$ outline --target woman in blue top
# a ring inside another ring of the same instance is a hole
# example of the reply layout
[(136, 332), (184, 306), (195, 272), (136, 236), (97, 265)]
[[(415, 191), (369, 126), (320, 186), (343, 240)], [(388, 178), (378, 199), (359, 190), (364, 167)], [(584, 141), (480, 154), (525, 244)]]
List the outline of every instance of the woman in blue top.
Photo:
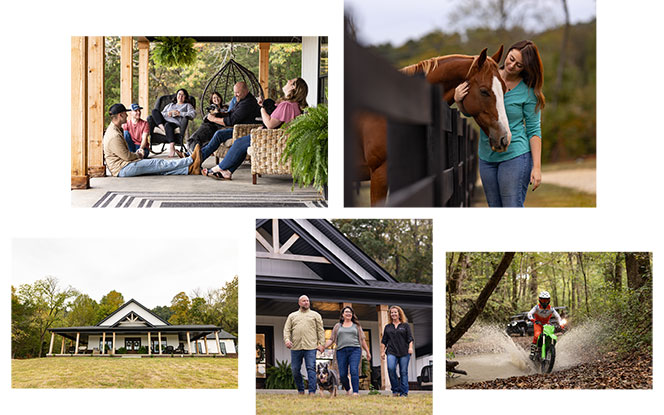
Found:
[[(480, 175), (488, 205), (492, 207), (523, 207), (529, 182), (534, 190), (541, 184), (541, 140), (540, 113), (545, 105), (545, 98), (542, 92), (543, 78), (543, 66), (537, 46), (531, 41), (525, 40), (516, 43), (509, 48), (503, 66), (498, 70), (508, 89), (503, 98), (512, 136), (511, 142), (506, 152), (499, 153), (491, 150), (487, 135), (481, 130), (479, 148), (479, 159)], [(468, 85), (465, 81), (455, 89), (455, 100), (459, 109), (464, 112), (462, 101), (468, 92)]]

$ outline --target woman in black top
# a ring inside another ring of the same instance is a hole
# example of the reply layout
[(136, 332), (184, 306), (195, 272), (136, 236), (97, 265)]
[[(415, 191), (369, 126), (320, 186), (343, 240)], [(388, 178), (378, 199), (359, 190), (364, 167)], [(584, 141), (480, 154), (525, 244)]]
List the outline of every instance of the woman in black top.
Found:
[[(387, 359), (388, 372), (393, 396), (408, 396), (408, 368), (410, 357), (413, 353), (413, 338), (410, 327), (404, 312), (399, 306), (393, 306), (389, 308), (391, 322), (385, 326), (381, 343), (381, 359)], [(397, 364), (399, 367), (399, 377), (397, 374)]]

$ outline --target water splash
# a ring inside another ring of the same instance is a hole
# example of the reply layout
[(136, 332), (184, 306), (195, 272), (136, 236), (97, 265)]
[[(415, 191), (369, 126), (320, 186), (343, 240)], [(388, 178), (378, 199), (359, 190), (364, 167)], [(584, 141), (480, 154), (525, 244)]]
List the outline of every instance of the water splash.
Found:
[(606, 327), (604, 323), (599, 321), (588, 321), (572, 328), (562, 335), (558, 337), (559, 340), (556, 346), (556, 361), (554, 366), (554, 370), (560, 370), (575, 366), (585, 362), (593, 360), (597, 355), (606, 335)]

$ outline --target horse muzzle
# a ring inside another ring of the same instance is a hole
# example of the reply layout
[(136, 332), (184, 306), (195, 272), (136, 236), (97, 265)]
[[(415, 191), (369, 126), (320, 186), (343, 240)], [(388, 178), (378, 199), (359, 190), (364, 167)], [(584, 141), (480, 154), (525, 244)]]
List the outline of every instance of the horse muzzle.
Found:
[(491, 149), (495, 152), (501, 153), (506, 151), (510, 144), (511, 140), (511, 133), (508, 129), (506, 132), (503, 128), (502, 131), (491, 131), (491, 134), (489, 136), (489, 142)]

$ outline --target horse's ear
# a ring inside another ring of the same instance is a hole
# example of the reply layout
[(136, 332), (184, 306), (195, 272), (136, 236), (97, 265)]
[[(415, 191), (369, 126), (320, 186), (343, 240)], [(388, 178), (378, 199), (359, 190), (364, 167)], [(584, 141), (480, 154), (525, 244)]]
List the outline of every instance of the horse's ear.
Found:
[(487, 48), (484, 48), (480, 54), (477, 61), (477, 67), (480, 69), (486, 60), (487, 56)]
[(492, 57), (493, 60), (497, 63), (499, 63), (502, 56), (503, 50), (503, 46), (502, 43), (499, 49)]

